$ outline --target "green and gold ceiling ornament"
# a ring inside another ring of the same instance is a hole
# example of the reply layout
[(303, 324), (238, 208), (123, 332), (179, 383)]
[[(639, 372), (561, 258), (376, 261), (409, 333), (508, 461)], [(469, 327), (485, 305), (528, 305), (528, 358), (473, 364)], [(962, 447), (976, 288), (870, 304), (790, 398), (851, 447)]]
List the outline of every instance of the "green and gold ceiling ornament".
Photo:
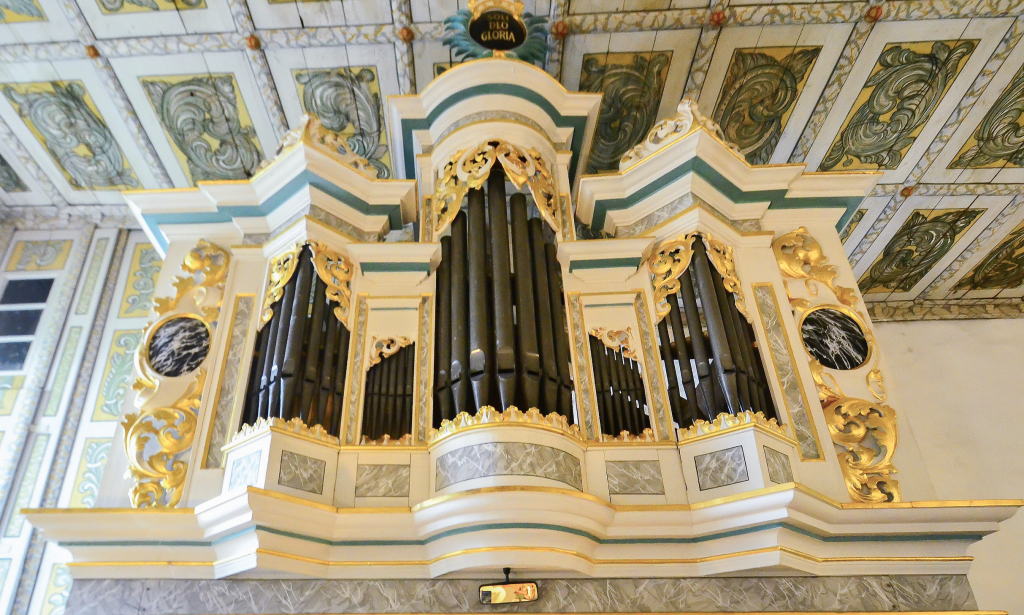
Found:
[(548, 52), (547, 35), (547, 17), (523, 11), (523, 3), (518, 0), (470, 0), (468, 7), (445, 19), (443, 44), (450, 48), (455, 58), (460, 61), (492, 57), (507, 57), (535, 64), (543, 62)]

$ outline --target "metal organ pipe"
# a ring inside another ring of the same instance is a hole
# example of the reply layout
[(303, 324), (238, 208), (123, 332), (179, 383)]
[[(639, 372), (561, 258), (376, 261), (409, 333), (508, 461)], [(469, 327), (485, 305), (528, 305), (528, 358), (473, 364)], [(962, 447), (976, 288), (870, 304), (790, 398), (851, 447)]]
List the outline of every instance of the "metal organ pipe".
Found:
[(488, 235), (490, 246), (491, 277), (495, 343), (494, 361), (498, 387), (500, 408), (506, 408), (514, 404), (518, 383), (516, 370), (515, 329), (514, 325), (509, 235), (504, 170), (497, 164), (492, 170), (488, 178), (487, 196), (489, 219)]

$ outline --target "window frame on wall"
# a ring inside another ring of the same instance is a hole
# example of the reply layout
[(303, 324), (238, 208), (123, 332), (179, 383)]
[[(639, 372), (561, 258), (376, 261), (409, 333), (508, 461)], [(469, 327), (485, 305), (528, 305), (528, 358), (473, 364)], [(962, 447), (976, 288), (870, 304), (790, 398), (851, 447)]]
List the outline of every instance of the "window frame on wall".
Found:
[[(26, 374), (26, 365), (32, 364), (33, 352), (36, 347), (35, 342), (40, 324), (44, 321), (48, 301), (53, 292), (58, 275), (62, 271), (58, 270), (53, 272), (38, 272), (34, 271), (16, 272), (4, 272), (0, 281), (0, 312), (31, 311), (38, 313), (31, 334), (11, 335), (0, 334), (0, 345), (21, 343), (28, 342), (29, 346), (22, 357), (20, 367), (5, 369), (0, 361), (0, 377), (7, 376), (18, 376)], [(41, 302), (24, 303), (4, 302), (5, 296), (11, 282), (24, 281), (28, 280), (50, 280), (50, 286), (46, 293), (46, 298)]]

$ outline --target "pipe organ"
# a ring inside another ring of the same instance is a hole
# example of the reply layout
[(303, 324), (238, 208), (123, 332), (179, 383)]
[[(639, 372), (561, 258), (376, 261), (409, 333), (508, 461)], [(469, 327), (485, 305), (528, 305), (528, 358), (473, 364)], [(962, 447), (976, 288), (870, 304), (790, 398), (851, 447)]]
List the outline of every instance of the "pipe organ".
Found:
[[(947, 503), (903, 504), (931, 497), (926, 473), (899, 406), (838, 232), (879, 179), (874, 173), (820, 174), (796, 165), (751, 166), (688, 100), (623, 157), (616, 172), (585, 176), (602, 96), (568, 92), (546, 73), (519, 60), (491, 58), (450, 67), (420, 93), (387, 101), (394, 179), (382, 179), (337, 136), (309, 117), (284, 138), (277, 156), (248, 181), (203, 183), (186, 190), (129, 193), (124, 196), (165, 260), (156, 288), (157, 307), (136, 359), (136, 390), (121, 418), (125, 437), (111, 452), (95, 509), (77, 514), (72, 525), (53, 512), (29, 511), (28, 519), (71, 551), (77, 575), (94, 578), (134, 577), (407, 579), (488, 577), (508, 566), (528, 578), (963, 574), (966, 545), (1006, 517), (1007, 506), (972, 506), (969, 515)], [(133, 507), (180, 508), (155, 526), (135, 521)]]

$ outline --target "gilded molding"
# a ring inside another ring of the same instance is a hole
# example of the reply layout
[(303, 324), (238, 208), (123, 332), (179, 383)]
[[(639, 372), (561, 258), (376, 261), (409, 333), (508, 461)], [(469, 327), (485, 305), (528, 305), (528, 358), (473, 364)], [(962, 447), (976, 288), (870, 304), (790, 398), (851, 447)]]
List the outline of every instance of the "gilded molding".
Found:
[(747, 426), (756, 426), (783, 438), (787, 441), (792, 441), (790, 437), (782, 426), (778, 424), (775, 418), (768, 419), (762, 412), (754, 412), (749, 410), (733, 415), (722, 413), (711, 421), (698, 420), (687, 429), (679, 428), (677, 433), (680, 444), (703, 437), (730, 431)]
[(270, 431), (276, 431), (332, 445), (339, 445), (340, 439), (331, 435), (319, 424), (309, 427), (298, 417), (287, 420), (277, 417), (272, 417), (268, 419), (260, 417), (251, 425), (245, 425), (235, 434), (223, 448), (226, 449), (257, 435)]
[(369, 446), (410, 446), (414, 444), (412, 434), (406, 434), (397, 439), (392, 439), (389, 434), (384, 434), (379, 440), (371, 440), (365, 435), (361, 436), (360, 445)]
[(623, 330), (616, 330), (601, 328), (591, 328), (590, 335), (597, 338), (608, 348), (614, 351), (619, 352), (625, 357), (630, 359), (637, 360), (635, 349), (633, 348), (631, 327), (627, 327)]
[(334, 309), (334, 313), (339, 322), (347, 325), (351, 301), (351, 292), (350, 283), (354, 273), (354, 267), (348, 259), (322, 242), (309, 239), (308, 244), (312, 251), (314, 265), (318, 275), (327, 286), (326, 293), (327, 298), (340, 304)]
[(655, 323), (659, 322), (670, 312), (670, 308), (665, 298), (680, 291), (680, 283), (678, 279), (689, 266), (693, 254), (692, 243), (697, 234), (690, 233), (671, 240), (664, 242), (648, 257), (648, 265), (653, 277), (653, 286), (656, 314)]
[(378, 338), (375, 336), (371, 338), (370, 346), (371, 345), (370, 355), (365, 369), (368, 370), (373, 366), (379, 363), (385, 358), (392, 356), (402, 348), (413, 344), (413, 341), (407, 337), (401, 336), (386, 338)]
[[(890, 477), (897, 471), (891, 460), (897, 446), (898, 434), (895, 410), (884, 403), (884, 397), (874, 402), (846, 396), (832, 375), (825, 373), (822, 365), (812, 358), (811, 372), (818, 389), (828, 427), (834, 443), (842, 450), (837, 451), (840, 464), (849, 493), (855, 501), (869, 503), (901, 502), (901, 496), (898, 481)], [(831, 386), (826, 382), (826, 378), (831, 381)]]
[(626, 431), (622, 431), (619, 435), (615, 436), (608, 435), (603, 433), (598, 435), (597, 442), (637, 443), (658, 442), (651, 428), (645, 428), (640, 435), (634, 435)]
[(489, 424), (523, 425), (535, 425), (555, 430), (582, 441), (586, 439), (578, 426), (570, 424), (566, 417), (554, 412), (544, 415), (536, 408), (531, 408), (525, 412), (520, 411), (517, 407), (511, 406), (501, 413), (491, 406), (482, 406), (474, 416), (462, 411), (452, 420), (443, 420), (439, 429), (430, 429), (428, 437), (428, 443), (433, 443), (445, 437), (477, 426)]
[[(192, 383), (188, 385), (184, 395), (170, 406), (147, 409), (125, 415), (121, 422), (124, 430), (124, 448), (129, 465), (128, 470), (135, 484), (129, 491), (132, 508), (155, 507), (176, 507), (181, 498), (189, 463), (176, 457), (190, 448), (194, 439), (197, 425), (197, 412), (206, 378), (206, 369), (200, 368)], [(158, 447), (146, 447), (151, 443), (155, 443)]]
[(541, 214), (557, 235), (561, 236), (561, 206), (555, 189), (553, 176), (541, 155), (535, 148), (524, 149), (501, 140), (495, 139), (484, 142), (475, 148), (467, 148), (456, 153), (443, 168), (442, 176), (437, 180), (431, 203), (433, 210), (434, 235), (438, 236), (450, 225), (460, 209), (462, 201), (469, 190), (482, 187), (486, 182), (492, 167), (497, 162), (501, 164), (508, 178), (517, 189), (528, 187)]
[(301, 116), (299, 125), (294, 129), (286, 133), (279, 143), (276, 155), (272, 158), (264, 159), (260, 164), (254, 177), (260, 174), (275, 162), (301, 144), (312, 146), (347, 166), (371, 179), (378, 179), (378, 171), (367, 159), (356, 154), (348, 144), (346, 137), (324, 128), (319, 117), (306, 113)]
[(795, 301), (789, 291), (787, 278), (803, 280), (810, 296), (817, 296), (818, 292), (813, 282), (819, 282), (831, 290), (841, 304), (852, 307), (856, 302), (856, 294), (853, 289), (840, 286), (835, 283), (838, 272), (837, 267), (827, 264), (828, 260), (821, 246), (808, 232), (806, 227), (801, 226), (789, 233), (779, 236), (772, 245), (790, 301)]
[(264, 300), (258, 330), (261, 330), (273, 315), (272, 305), (281, 299), (284, 293), (284, 287), (288, 282), (297, 269), (299, 254), (302, 248), (303, 243), (297, 243), (286, 251), (272, 258), (270, 264), (270, 274), (268, 286)]

